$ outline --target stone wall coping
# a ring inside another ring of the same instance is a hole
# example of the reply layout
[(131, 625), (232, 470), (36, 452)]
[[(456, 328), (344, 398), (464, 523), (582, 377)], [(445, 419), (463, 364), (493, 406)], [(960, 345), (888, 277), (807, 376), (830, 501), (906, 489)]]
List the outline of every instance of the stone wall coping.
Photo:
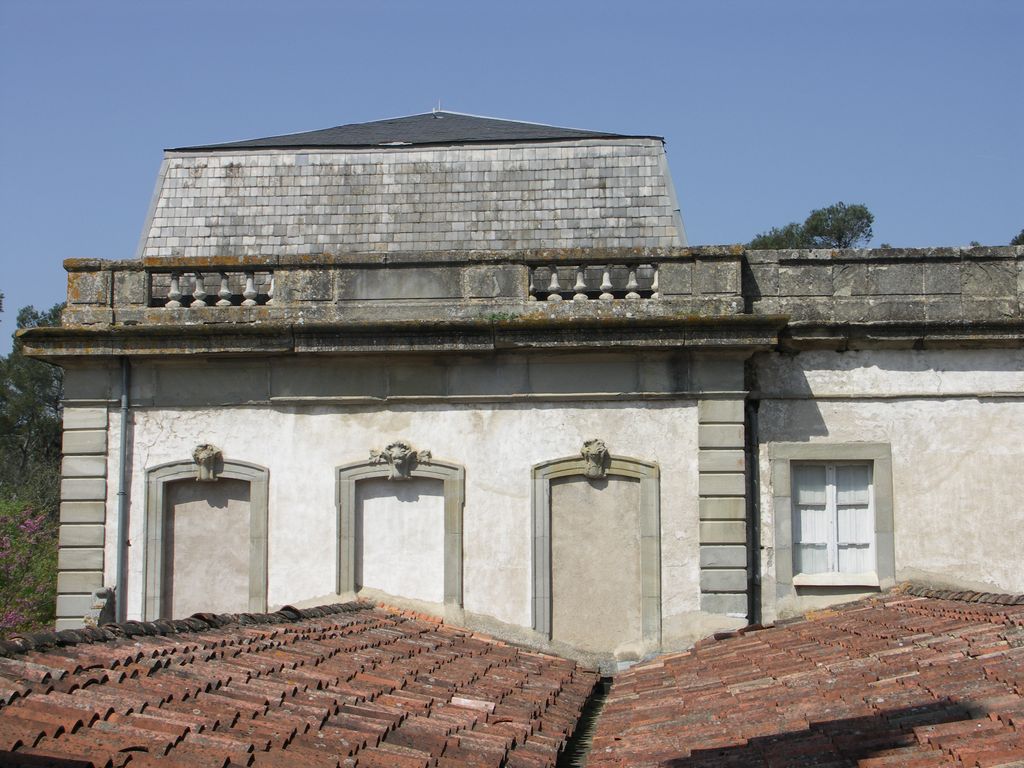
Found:
[(273, 256), (230, 254), (208, 257), (124, 259), (70, 258), (63, 261), (64, 267), (68, 272), (109, 271), (140, 271), (147, 268), (164, 270), (238, 266), (242, 267), (391, 266), (405, 264), (473, 264), (518, 263), (548, 265), (554, 263), (571, 265), (579, 263), (626, 262), (650, 260), (727, 259), (743, 256), (750, 264), (776, 263), (851, 262), (927, 262), (969, 259), (1024, 259), (1024, 246), (939, 247), (876, 249), (811, 249), (749, 250), (739, 244), (660, 248), (592, 248), (414, 251), (384, 253), (378, 252), (355, 252)]
[(817, 249), (741, 250), (749, 263), (866, 262), (917, 262), (926, 263), (931, 261), (971, 259), (1018, 259), (1024, 256), (1024, 246), (989, 246), (953, 247), (898, 248), (856, 249)]
[(29, 353), (44, 356), (168, 353), (170, 344), (146, 345), (142, 340), (183, 333), (205, 353), (256, 351), (254, 333), (281, 351), (343, 351), (344, 344), (316, 342), (310, 350), (293, 341), (300, 336), (380, 332), (382, 350), (464, 350), (471, 335), (471, 348), (625, 345), (641, 347), (701, 346), (755, 349), (778, 339), (795, 348), (849, 348), (854, 345), (1020, 345), (1024, 340), (1024, 246), (755, 251), (729, 245), (662, 248), (606, 248), (319, 254), (314, 256), (175, 258), (112, 261), (68, 259), (68, 302), (61, 329), (31, 329), (22, 333)]
[(207, 257), (151, 257), (140, 259), (111, 260), (92, 258), (68, 258), (63, 263), (67, 272), (113, 271), (141, 271), (150, 269), (187, 271), (205, 267), (282, 267), (381, 266), (441, 264), (465, 265), (508, 263), (548, 265), (555, 263), (562, 265), (639, 262), (645, 261), (703, 259), (735, 259), (744, 253), (743, 247), (738, 245), (664, 248), (592, 248), (469, 250), (323, 253), (306, 255), (277, 255), (273, 256), (230, 254)]

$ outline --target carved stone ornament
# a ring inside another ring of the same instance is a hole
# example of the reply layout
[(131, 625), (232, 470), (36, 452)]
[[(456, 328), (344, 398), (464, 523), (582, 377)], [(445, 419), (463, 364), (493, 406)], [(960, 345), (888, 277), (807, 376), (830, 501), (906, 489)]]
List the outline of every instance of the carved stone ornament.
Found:
[(192, 455), (197, 467), (197, 481), (208, 482), (217, 480), (217, 464), (221, 456), (221, 451), (217, 447), (210, 444), (199, 444), (193, 451)]
[(586, 463), (585, 474), (588, 479), (603, 479), (606, 475), (610, 458), (609, 452), (604, 442), (599, 439), (591, 439), (584, 442), (580, 452)]
[(413, 470), (420, 464), (429, 464), (431, 459), (431, 451), (423, 450), (417, 451), (412, 448), (410, 444), (404, 441), (396, 441), (389, 444), (383, 451), (370, 450), (370, 464), (387, 464), (389, 469), (388, 479), (394, 480), (409, 479)]

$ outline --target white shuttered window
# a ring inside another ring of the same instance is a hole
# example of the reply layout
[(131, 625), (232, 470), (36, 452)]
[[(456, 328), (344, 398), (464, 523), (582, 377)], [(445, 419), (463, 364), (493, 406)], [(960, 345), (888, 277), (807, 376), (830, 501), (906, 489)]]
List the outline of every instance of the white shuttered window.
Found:
[(804, 463), (793, 462), (792, 467), (794, 574), (820, 574), (829, 573), (864, 574), (875, 572), (875, 531), (872, 492), (872, 465), (866, 462)]

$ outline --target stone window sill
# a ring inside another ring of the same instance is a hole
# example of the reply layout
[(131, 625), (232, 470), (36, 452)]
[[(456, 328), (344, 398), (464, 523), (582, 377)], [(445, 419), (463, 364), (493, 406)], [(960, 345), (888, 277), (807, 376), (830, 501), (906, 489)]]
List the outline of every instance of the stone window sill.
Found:
[(828, 572), (829, 573), (797, 574), (793, 576), (793, 585), (797, 587), (804, 586), (854, 586), (879, 587), (879, 580), (876, 572), (858, 573), (850, 573)]

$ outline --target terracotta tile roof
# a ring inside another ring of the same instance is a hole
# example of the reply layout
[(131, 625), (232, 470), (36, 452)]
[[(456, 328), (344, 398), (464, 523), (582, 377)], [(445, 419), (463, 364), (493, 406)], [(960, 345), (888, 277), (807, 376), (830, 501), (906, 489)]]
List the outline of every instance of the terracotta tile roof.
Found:
[(587, 766), (617, 766), (838, 766), (891, 767), (1024, 765), (1024, 597), (913, 589), (814, 613), (800, 620), (704, 641), (689, 652), (661, 657), (617, 675), (600, 718)]
[(567, 660), (525, 651), (423, 616), (362, 604), (346, 604), (299, 611), (290, 607), (269, 615), (214, 616), (203, 613), (184, 621), (108, 625), (102, 629), (43, 633), (0, 644), (0, 765), (180, 767), (225, 766), (287, 767), (454, 766), (553, 766), (598, 677)]

